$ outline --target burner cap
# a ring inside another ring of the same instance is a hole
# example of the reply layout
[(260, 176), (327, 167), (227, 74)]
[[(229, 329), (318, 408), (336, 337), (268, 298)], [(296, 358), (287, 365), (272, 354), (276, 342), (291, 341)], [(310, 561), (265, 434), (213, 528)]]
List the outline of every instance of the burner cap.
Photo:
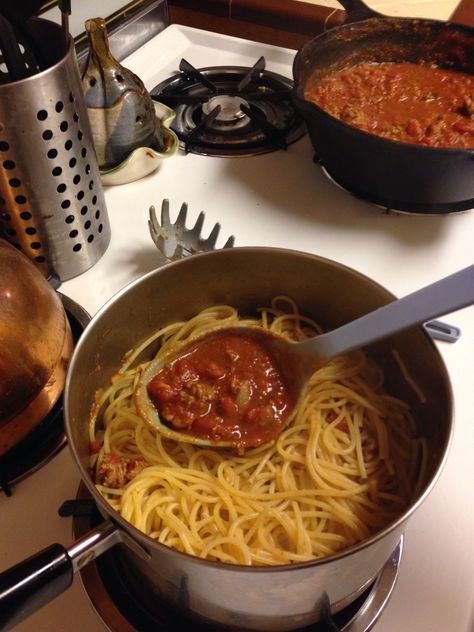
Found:
[(243, 121), (244, 125), (250, 121), (249, 117), (242, 111), (241, 106), (245, 104), (248, 108), (248, 103), (240, 97), (227, 95), (222, 95), (213, 97), (203, 104), (202, 110), (205, 115), (209, 115), (216, 108), (220, 108), (214, 120), (215, 123), (220, 124), (225, 124), (227, 123), (241, 126)]

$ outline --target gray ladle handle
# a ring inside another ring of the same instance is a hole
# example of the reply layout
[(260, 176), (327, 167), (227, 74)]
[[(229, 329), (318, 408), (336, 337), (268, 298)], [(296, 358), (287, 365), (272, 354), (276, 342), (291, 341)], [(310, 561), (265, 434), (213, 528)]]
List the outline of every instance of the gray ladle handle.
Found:
[(474, 264), (402, 298), (394, 301), (330, 332), (297, 344), (305, 354), (313, 355), (320, 361), (325, 361), (354, 349), (363, 347), (380, 339), (387, 337), (400, 331), (465, 307), (474, 304)]

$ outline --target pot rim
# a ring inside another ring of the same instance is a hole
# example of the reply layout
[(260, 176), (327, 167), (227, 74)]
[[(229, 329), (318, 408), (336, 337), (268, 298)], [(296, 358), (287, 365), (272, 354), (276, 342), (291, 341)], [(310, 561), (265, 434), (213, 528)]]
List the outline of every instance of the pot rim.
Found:
[(191, 260), (206, 258), (217, 258), (243, 252), (255, 253), (286, 254), (291, 256), (308, 258), (337, 267), (375, 286), (386, 294), (387, 298), (396, 299), (394, 295), (380, 284), (364, 274), (342, 263), (314, 254), (296, 250), (281, 248), (248, 246), (217, 250), (199, 254), (166, 264), (143, 275), (123, 287), (108, 300), (95, 314), (76, 345), (69, 367), (64, 390), (64, 405), (65, 427), (68, 440), (68, 447), (80, 472), (82, 480), (98, 506), (102, 515), (106, 515), (121, 529), (147, 549), (162, 551), (199, 562), (208, 567), (235, 569), (252, 573), (285, 572), (322, 566), (355, 554), (376, 543), (401, 526), (425, 500), (437, 482), (447, 460), (452, 442), (454, 429), (454, 409), (452, 384), (443, 359), (437, 347), (423, 327), (418, 327), (431, 346), (433, 351), (438, 357), (448, 391), (449, 428), (443, 450), (443, 455), (420, 494), (396, 520), (371, 536), (335, 554), (306, 562), (268, 566), (249, 566), (238, 564), (231, 564), (203, 559), (185, 552), (179, 551), (156, 541), (132, 525), (113, 509), (97, 490), (90, 473), (83, 465), (72, 440), (69, 398), (69, 392), (73, 387), (71, 376), (81, 349), (96, 322), (104, 318), (110, 308), (126, 294), (155, 275), (166, 274), (166, 269), (178, 266), (192, 265)]

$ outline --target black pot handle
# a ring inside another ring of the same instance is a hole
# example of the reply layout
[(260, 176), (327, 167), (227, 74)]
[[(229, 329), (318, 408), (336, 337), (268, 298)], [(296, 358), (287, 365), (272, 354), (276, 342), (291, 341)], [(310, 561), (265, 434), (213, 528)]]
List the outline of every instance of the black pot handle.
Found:
[(345, 10), (347, 15), (346, 19), (344, 23), (347, 24), (363, 20), (374, 17), (386, 17), (367, 6), (362, 0), (338, 0)]
[(66, 549), (61, 544), (54, 544), (15, 566), (0, 574), (0, 630), (6, 631), (11, 629), (34, 612), (60, 594), (71, 585), (73, 577), (73, 566), (72, 561)]
[(127, 535), (123, 534), (112, 521), (106, 520), (78, 540), (68, 549), (59, 544), (54, 544), (0, 574), (0, 632), (6, 632), (67, 589), (71, 585), (74, 573), (116, 544), (124, 542), (144, 559), (149, 560), (149, 553)]

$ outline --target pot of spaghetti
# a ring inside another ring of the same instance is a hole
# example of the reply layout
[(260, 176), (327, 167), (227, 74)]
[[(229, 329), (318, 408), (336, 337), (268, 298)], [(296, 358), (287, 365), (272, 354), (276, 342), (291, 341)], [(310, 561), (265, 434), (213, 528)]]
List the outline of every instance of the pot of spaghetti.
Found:
[(373, 11), (360, 0), (339, 0), (346, 10), (346, 20), (343, 25), (328, 30), (308, 42), (298, 51), (293, 64), (294, 89), (293, 101), (307, 123), (309, 134), (319, 162), (335, 182), (356, 196), (390, 209), (431, 214), (467, 210), (474, 205), (474, 28), (436, 20), (388, 17)]
[[(302, 252), (267, 248), (233, 248), (197, 255), (155, 270), (123, 289), (102, 308), (87, 328), (74, 351), (65, 389), (66, 425), (70, 446), (83, 480), (105, 520), (100, 530), (67, 551), (55, 548), (42, 554), (56, 570), (56, 592), (65, 588), (74, 572), (117, 541), (114, 554), (128, 586), (152, 612), (160, 598), (194, 619), (241, 630), (291, 630), (318, 622), (327, 604), (335, 614), (370, 586), (399, 542), (407, 521), (429, 494), (444, 464), (452, 431), (452, 393), (446, 369), (435, 346), (422, 327), (413, 328), (363, 350), (333, 360), (313, 375), (306, 394), (297, 404), (283, 431), (274, 439), (244, 450), (214, 446), (216, 430), (199, 446), (154, 431), (140, 416), (133, 396), (141, 376), (153, 360), (186, 348), (205, 333), (246, 323), (298, 340), (332, 329), (394, 299), (391, 293), (370, 279), (335, 262)], [(237, 376), (232, 388), (249, 421), (266, 425), (247, 410), (245, 377)], [(187, 382), (185, 366), (175, 388), (183, 397), (208, 396)], [(9, 585), (26, 586), (24, 564), (7, 572)], [(220, 398), (216, 415), (224, 417), (230, 403)], [(222, 374), (214, 361), (208, 369), (214, 377)], [(232, 350), (228, 350), (228, 363), (235, 361)], [(0, 595), (7, 580), (0, 576)]]

